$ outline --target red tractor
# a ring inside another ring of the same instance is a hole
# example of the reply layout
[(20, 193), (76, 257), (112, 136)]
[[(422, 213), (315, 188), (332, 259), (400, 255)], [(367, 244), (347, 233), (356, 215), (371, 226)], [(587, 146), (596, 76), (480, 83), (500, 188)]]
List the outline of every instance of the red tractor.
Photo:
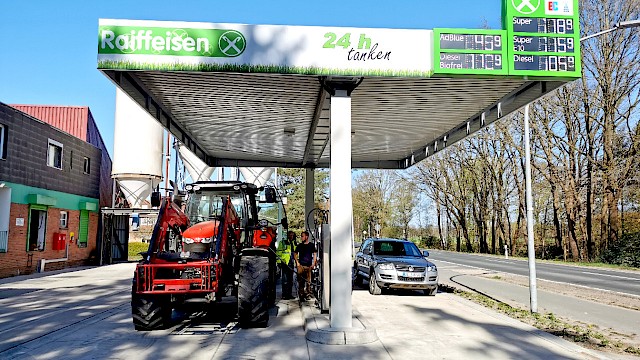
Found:
[[(237, 296), (238, 323), (245, 327), (266, 326), (268, 321), (268, 309), (275, 301), (276, 260), (275, 251), (276, 230), (268, 220), (258, 220), (259, 188), (252, 184), (237, 182), (199, 182), (186, 186), (187, 198), (186, 203), (177, 197), (163, 199), (147, 252), (143, 254), (143, 260), (137, 265), (133, 280), (131, 305), (133, 321), (136, 330), (151, 330), (168, 326), (173, 308), (178, 304), (197, 298), (210, 302), (215, 302), (226, 296)], [(276, 203), (275, 188), (264, 188), (265, 203)], [(286, 218), (281, 223), (286, 228)]]

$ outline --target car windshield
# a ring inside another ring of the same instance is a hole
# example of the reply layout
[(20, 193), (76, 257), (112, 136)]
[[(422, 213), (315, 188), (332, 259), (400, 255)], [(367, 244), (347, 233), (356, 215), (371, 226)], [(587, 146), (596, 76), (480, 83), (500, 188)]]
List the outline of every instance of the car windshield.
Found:
[(374, 243), (373, 250), (375, 255), (388, 256), (412, 256), (419, 257), (421, 256), (420, 252), (416, 246), (412, 242), (389, 241), (375, 241)]

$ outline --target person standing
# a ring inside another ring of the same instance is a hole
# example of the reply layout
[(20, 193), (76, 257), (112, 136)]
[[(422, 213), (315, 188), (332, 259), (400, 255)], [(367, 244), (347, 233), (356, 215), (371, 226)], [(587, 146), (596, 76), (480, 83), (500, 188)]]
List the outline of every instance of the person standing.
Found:
[(286, 300), (295, 298), (292, 293), (293, 283), (293, 266), (292, 251), (296, 241), (296, 234), (292, 231), (288, 231), (286, 240), (278, 243), (277, 255), (278, 257), (278, 262), (282, 275), (282, 299)]
[(294, 258), (297, 267), (298, 291), (300, 300), (304, 300), (312, 295), (311, 286), (311, 271), (316, 265), (317, 261), (315, 251), (315, 245), (309, 242), (309, 233), (306, 231), (302, 231), (301, 238), (302, 242), (297, 246), (294, 254)]

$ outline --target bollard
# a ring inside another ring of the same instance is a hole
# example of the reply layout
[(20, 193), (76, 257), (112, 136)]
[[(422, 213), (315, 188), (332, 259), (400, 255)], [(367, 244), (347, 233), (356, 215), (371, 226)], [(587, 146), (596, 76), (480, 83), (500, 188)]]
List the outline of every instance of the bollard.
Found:
[(508, 259), (508, 245), (505, 244), (504, 247), (504, 251), (505, 259)]

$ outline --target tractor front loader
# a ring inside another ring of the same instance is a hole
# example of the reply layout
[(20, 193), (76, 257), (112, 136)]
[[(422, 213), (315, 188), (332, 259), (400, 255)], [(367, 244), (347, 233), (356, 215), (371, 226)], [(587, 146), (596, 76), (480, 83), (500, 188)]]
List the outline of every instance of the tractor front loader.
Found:
[[(133, 322), (136, 330), (151, 330), (168, 326), (173, 308), (180, 303), (188, 304), (189, 299), (200, 298), (208, 302), (217, 301), (226, 296), (237, 296), (237, 318), (241, 326), (247, 327), (266, 326), (268, 322), (268, 310), (275, 300), (275, 247), (276, 231), (267, 220), (258, 220), (258, 195), (259, 189), (255, 185), (238, 182), (199, 182), (187, 186), (187, 199), (185, 204), (181, 199), (163, 199), (147, 252), (143, 254), (143, 260), (137, 265), (133, 280), (131, 307)], [(267, 187), (266, 192), (274, 190)]]

